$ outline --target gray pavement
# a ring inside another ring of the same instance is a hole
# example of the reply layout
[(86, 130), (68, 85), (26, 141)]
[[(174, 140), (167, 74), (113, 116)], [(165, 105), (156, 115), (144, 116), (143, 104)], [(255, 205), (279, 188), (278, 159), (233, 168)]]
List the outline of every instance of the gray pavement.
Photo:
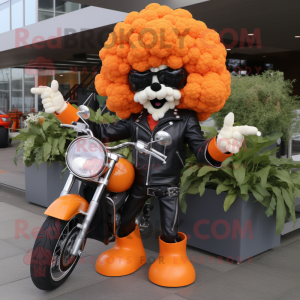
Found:
[(16, 166), (13, 161), (16, 149), (20, 141), (13, 141), (11, 146), (4, 148), (0, 148), (0, 184), (13, 187), (13, 188), (25, 191), (25, 166), (22, 160), (22, 157), (19, 158)]
[(118, 299), (126, 300), (146, 299), (180, 300), (184, 299), (231, 300), (278, 299), (293, 300), (300, 299), (300, 262), (299, 258), (300, 248), (300, 230), (295, 231), (283, 237), (280, 246), (255, 257), (238, 265), (226, 262), (225, 258), (216, 257), (212, 254), (189, 246), (187, 252), (189, 258), (193, 260), (197, 275), (195, 283), (187, 287), (175, 288), (165, 288), (152, 284), (148, 278), (148, 271), (151, 264), (158, 255), (158, 231), (142, 235), (147, 257), (147, 264), (131, 275), (115, 278), (106, 277), (96, 273), (94, 267), (95, 261), (100, 253), (113, 246), (113, 244), (106, 246), (94, 240), (88, 240), (81, 260), (70, 277), (64, 285), (51, 292), (41, 291), (36, 288), (31, 281), (27, 253), (32, 249), (34, 242), (34, 228), (40, 227), (45, 219), (43, 208), (27, 203), (24, 196), (11, 193), (0, 189), (0, 300), (26, 299), (30, 300), (37, 299)]
[(63, 299), (113, 299), (131, 300), (140, 299), (150, 300), (154, 299), (169, 300), (195, 299), (208, 300), (268, 300), (300, 300), (300, 229), (282, 237), (281, 245), (244, 262), (239, 265), (229, 262), (224, 258), (215, 256), (211, 253), (191, 247), (187, 247), (187, 255), (194, 263), (197, 275), (196, 281), (191, 286), (176, 288), (165, 288), (152, 284), (148, 278), (148, 271), (151, 264), (158, 256), (159, 248), (158, 241), (159, 231), (150, 232), (142, 235), (143, 241), (147, 256), (147, 263), (134, 273), (123, 277), (108, 277), (102, 276), (95, 271), (94, 265), (97, 258), (104, 250), (111, 248), (113, 244), (106, 246), (94, 240), (88, 240), (80, 261), (72, 274), (64, 285), (53, 291), (49, 292), (38, 290), (31, 281), (28, 260), (28, 252), (33, 248), (35, 231), (41, 226), (45, 219), (44, 208), (27, 202), (22, 187), (21, 176), (25, 177), (25, 170), (24, 165), (20, 159), (17, 168), (12, 161), (16, 146), (16, 142), (12, 147), (0, 150), (0, 192), (0, 300), (7, 300), (20, 299), (24, 300)]

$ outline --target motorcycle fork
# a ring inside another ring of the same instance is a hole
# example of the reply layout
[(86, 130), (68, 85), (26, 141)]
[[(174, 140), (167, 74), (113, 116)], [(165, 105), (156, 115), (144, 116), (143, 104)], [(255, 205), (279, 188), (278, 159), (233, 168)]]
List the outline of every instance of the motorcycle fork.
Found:
[(78, 226), (80, 228), (80, 232), (79, 232), (75, 241), (72, 249), (71, 252), (72, 255), (77, 256), (81, 254), (81, 250), (80, 250), (85, 238), (91, 223), (96, 212), (102, 195), (105, 190), (105, 189), (109, 182), (109, 180), (115, 165), (118, 161), (118, 156), (115, 154), (109, 153), (109, 158), (111, 159), (108, 165), (108, 170), (104, 178), (100, 178), (99, 183), (93, 197), (91, 201), (88, 209), (87, 212), (80, 211), (83, 215), (84, 213), (85, 217), (82, 224), (77, 224), (77, 228)]
[(69, 194), (72, 188), (76, 178), (72, 173), (70, 173), (68, 178), (62, 191), (60, 195), (60, 197), (65, 195)]

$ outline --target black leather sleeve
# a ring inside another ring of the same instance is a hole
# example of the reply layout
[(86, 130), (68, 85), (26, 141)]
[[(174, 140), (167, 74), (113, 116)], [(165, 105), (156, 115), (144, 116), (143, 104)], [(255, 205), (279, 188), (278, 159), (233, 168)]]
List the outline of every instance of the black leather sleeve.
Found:
[(117, 141), (130, 138), (131, 137), (130, 122), (129, 120), (125, 119), (113, 123), (107, 124), (101, 124), (90, 121), (86, 121), (89, 125), (91, 130), (96, 138), (98, 138), (101, 142), (106, 143)]
[(215, 161), (209, 154), (207, 150), (210, 139), (206, 140), (205, 139), (202, 134), (200, 125), (197, 116), (196, 112), (191, 112), (189, 119), (187, 121), (185, 135), (185, 141), (189, 146), (191, 150), (195, 155), (199, 163), (207, 163), (217, 168), (221, 167), (222, 162)]

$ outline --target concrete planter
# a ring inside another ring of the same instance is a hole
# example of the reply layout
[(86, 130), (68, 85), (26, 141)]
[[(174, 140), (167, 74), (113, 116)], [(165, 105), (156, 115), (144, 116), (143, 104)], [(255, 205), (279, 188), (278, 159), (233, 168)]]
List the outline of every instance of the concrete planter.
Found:
[(267, 217), (264, 212), (266, 208), (258, 202), (254, 202), (255, 198), (251, 194), (247, 202), (238, 197), (227, 212), (224, 212), (223, 206), (224, 200), (227, 194), (224, 192), (219, 195), (217, 195), (215, 190), (206, 189), (204, 194), (201, 198), (199, 194), (193, 195), (188, 194), (186, 198), (187, 204), (187, 210), (186, 215), (179, 210), (179, 231), (184, 232), (188, 238), (188, 244), (203, 250), (240, 262), (270, 249), (280, 244), (280, 235), (276, 237), (276, 220), (275, 216)]
[[(67, 179), (69, 174), (68, 170), (65, 171), (62, 180), (60, 179), (61, 175), (61, 171), (65, 168), (61, 163), (61, 165), (57, 162), (53, 162), (50, 167), (48, 164), (43, 164), (39, 165), (39, 171), (34, 164), (31, 167), (25, 168), (25, 178), (26, 200), (44, 207), (48, 207), (56, 198), (58, 198), (62, 190)], [(76, 181), (72, 188), (71, 193), (78, 193), (78, 182)]]

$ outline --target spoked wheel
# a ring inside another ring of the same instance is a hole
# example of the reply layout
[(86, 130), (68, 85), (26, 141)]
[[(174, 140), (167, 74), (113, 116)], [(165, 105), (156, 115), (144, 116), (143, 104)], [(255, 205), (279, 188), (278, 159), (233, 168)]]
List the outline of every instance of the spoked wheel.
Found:
[[(31, 277), (33, 282), (39, 289), (46, 290), (54, 289), (63, 284), (73, 271), (80, 257), (71, 255), (71, 250), (78, 234), (80, 230), (77, 226), (78, 223), (82, 223), (83, 217), (82, 215), (76, 215), (69, 221), (64, 221), (51, 217), (47, 217), (36, 239), (32, 253), (30, 269), (31, 271)], [(81, 252), (83, 250), (85, 241), (81, 248)]]

